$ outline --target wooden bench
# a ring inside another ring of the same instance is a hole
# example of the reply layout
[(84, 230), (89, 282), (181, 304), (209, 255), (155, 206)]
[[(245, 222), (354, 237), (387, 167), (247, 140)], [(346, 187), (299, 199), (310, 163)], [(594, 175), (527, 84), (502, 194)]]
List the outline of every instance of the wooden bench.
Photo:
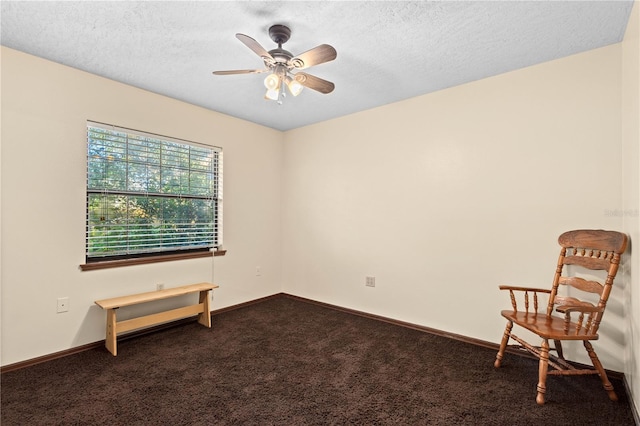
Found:
[[(211, 319), (209, 305), (209, 291), (219, 287), (209, 283), (200, 283), (138, 294), (94, 301), (96, 304), (107, 311), (105, 347), (115, 356), (117, 355), (116, 339), (118, 334), (140, 328), (192, 316), (197, 314), (199, 323), (211, 329)], [(116, 312), (118, 308), (185, 295), (199, 292), (199, 299), (198, 303), (175, 309), (121, 321), (117, 321)]]

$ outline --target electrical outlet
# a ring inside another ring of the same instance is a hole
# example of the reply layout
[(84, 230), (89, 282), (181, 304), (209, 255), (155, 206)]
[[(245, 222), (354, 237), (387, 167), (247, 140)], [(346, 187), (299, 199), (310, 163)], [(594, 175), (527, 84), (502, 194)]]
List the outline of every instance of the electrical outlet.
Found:
[(69, 298), (67, 297), (62, 297), (57, 299), (57, 313), (61, 313), (66, 312), (69, 310)]
[(156, 288), (159, 292), (159, 290), (163, 290), (165, 288), (165, 284), (163, 283), (158, 283), (156, 284)]
[(365, 286), (370, 287), (375, 287), (375, 277), (369, 276), (368, 275), (365, 279)]

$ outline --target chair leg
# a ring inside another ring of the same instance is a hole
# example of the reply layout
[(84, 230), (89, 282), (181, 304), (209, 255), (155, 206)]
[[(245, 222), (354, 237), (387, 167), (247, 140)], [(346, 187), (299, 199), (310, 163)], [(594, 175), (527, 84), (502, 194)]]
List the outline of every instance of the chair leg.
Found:
[(494, 363), (494, 368), (499, 368), (507, 345), (510, 337), (513, 325), (513, 321), (508, 321), (502, 338), (499, 350), (496, 356), (496, 359)]
[(590, 342), (585, 340), (583, 342), (585, 347), (594, 366), (598, 372), (602, 382), (604, 388), (607, 392), (609, 397), (611, 401), (617, 401), (618, 399), (613, 387), (608, 378), (605, 371)]
[(538, 405), (543, 405), (545, 401), (546, 383), (547, 373), (548, 369), (549, 355), (549, 345), (547, 339), (543, 339), (541, 345), (540, 351), (539, 372), (539, 381), (537, 387), (537, 392), (536, 401)]
[(562, 344), (560, 340), (554, 340), (555, 348), (558, 358), (563, 359), (564, 359), (563, 353)]

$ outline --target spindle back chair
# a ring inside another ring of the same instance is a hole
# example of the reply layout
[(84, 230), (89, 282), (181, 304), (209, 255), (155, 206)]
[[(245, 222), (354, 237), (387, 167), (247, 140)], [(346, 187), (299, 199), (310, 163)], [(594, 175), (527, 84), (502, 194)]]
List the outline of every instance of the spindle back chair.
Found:
[[(539, 372), (536, 401), (540, 405), (544, 404), (545, 400), (547, 374), (556, 375), (568, 375), (599, 374), (603, 385), (611, 400), (617, 400), (616, 394), (590, 341), (599, 339), (598, 332), (618, 269), (621, 255), (627, 247), (627, 235), (618, 232), (601, 230), (576, 230), (563, 233), (558, 240), (561, 248), (552, 285), (550, 289), (500, 285), (501, 290), (509, 291), (512, 306), (512, 310), (502, 310), (501, 315), (508, 320), (494, 365), (497, 369), (500, 366), (510, 338), (519, 343), (514, 346), (527, 351), (539, 358)], [(563, 340), (574, 341), (582, 341), (595, 369), (577, 367), (565, 359), (562, 349)], [(542, 338), (541, 346), (534, 346), (512, 333), (514, 323)], [(603, 284), (584, 274), (584, 271), (606, 271), (606, 278)], [(560, 286), (570, 287), (572, 296), (559, 294)], [(541, 305), (538, 313), (541, 297), (548, 298), (545, 311)], [(549, 339), (554, 341), (554, 347), (549, 347)], [(592, 295), (593, 301), (588, 301), (588, 295)], [(561, 314), (554, 316), (554, 311)]]

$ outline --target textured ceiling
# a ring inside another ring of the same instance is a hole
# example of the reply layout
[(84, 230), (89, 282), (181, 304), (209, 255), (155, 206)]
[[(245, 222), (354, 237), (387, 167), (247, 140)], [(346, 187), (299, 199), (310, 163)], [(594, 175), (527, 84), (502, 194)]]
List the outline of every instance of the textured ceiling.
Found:
[[(349, 114), (621, 41), (630, 15), (632, 1), (364, 1), (284, 1), (201, 1), (35, 2), (2, 0), (1, 5), (1, 41), (2, 45), (144, 89), (280, 130), (286, 130)], [(304, 70), (335, 83), (335, 91), (326, 95), (307, 89), (298, 97), (289, 96), (282, 105), (264, 99), (263, 74), (213, 76), (215, 70), (263, 68), (262, 60), (235, 37), (236, 32), (250, 35), (268, 50), (276, 47), (267, 34), (272, 24), (286, 24), (292, 29), (291, 39), (283, 47), (296, 55), (323, 43), (332, 45), (338, 52), (337, 60)]]

